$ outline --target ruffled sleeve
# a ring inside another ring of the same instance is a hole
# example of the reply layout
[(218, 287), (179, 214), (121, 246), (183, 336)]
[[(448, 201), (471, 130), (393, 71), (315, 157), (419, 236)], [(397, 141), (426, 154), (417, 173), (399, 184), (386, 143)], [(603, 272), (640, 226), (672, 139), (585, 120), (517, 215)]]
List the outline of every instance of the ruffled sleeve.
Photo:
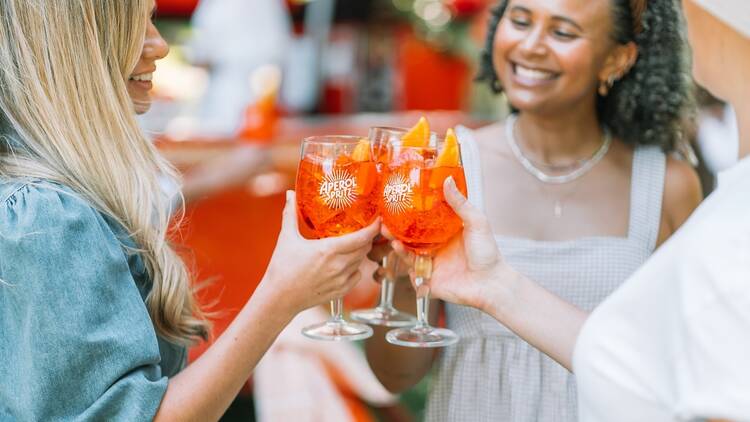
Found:
[(0, 295), (0, 420), (140, 421), (153, 419), (165, 392), (168, 381), (161, 373), (157, 338), (144, 303), (129, 270), (127, 258), (117, 238), (100, 214), (81, 199), (64, 188), (48, 183), (18, 185), (0, 199)]

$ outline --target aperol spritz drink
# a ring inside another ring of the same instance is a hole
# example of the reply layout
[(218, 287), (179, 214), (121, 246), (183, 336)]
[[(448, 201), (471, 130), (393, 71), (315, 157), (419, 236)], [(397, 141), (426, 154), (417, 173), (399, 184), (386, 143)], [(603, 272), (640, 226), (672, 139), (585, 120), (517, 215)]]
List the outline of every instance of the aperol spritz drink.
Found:
[(432, 269), (432, 258), (435, 252), (450, 241), (463, 227), (462, 220), (458, 217), (444, 198), (443, 185), (448, 177), (452, 177), (460, 191), (466, 195), (466, 181), (461, 162), (459, 146), (453, 132), (449, 131), (444, 142), (439, 142), (437, 146), (415, 146), (393, 145), (389, 148), (389, 159), (382, 176), (381, 213), (384, 225), (409, 250), (415, 254), (414, 271), (417, 294), (417, 326), (392, 330), (387, 335), (387, 341), (393, 344), (411, 347), (440, 347), (454, 344), (459, 338), (452, 330), (431, 327), (428, 322), (429, 286)]
[[(402, 263), (393, 251), (382, 257), (380, 265), (384, 270), (384, 277), (381, 281), (380, 301), (375, 308), (356, 310), (351, 313), (351, 318), (358, 322), (389, 327), (402, 327), (413, 326), (416, 322), (416, 317), (398, 310), (393, 305), (393, 299), (396, 275), (399, 271)], [(392, 144), (400, 144), (402, 139), (409, 131), (409, 129), (389, 127), (371, 127), (368, 137), (372, 146), (373, 156), (379, 175), (383, 173), (388, 161), (388, 146)], [(388, 239), (379, 235), (373, 243), (373, 248), (388, 248)]]
[[(378, 193), (376, 189), (378, 177), (369, 141), (355, 137), (345, 136), (309, 137), (303, 141), (296, 185), (298, 215), (300, 222), (300, 231), (305, 237), (318, 239), (343, 235), (364, 228), (373, 222), (378, 214)], [(372, 336), (372, 329), (366, 325), (347, 322), (343, 317), (342, 299), (338, 298), (331, 302), (331, 319), (326, 322), (304, 328), (302, 333), (314, 339), (331, 340), (359, 340)]]

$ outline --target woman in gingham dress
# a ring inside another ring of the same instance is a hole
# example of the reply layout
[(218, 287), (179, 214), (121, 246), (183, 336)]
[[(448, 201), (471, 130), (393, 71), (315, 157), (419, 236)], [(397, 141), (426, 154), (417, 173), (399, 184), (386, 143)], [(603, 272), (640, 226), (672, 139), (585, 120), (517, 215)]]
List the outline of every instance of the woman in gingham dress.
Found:
[[(486, 211), (503, 255), (510, 265), (565, 299), (590, 311), (646, 260), (650, 254), (682, 224), (702, 198), (700, 185), (692, 167), (664, 154), (673, 150), (680, 137), (680, 120), (688, 101), (678, 6), (670, 0), (657, 2), (641, 0), (504, 0), (493, 10), (486, 50), (482, 57), (480, 79), (488, 81), (497, 92), (504, 91), (515, 113), (504, 121), (473, 131), (458, 129), (471, 201)], [(576, 421), (575, 381), (572, 374), (481, 312), (455, 305), (445, 306), (447, 326), (460, 334), (460, 342), (437, 353), (432, 350), (408, 350), (386, 344), (379, 332), (366, 345), (371, 366), (386, 387), (397, 392), (416, 384), (433, 366), (435, 370), (425, 415), (428, 421)], [(401, 283), (396, 294), (399, 309), (414, 309), (414, 296), (408, 283)], [(432, 315), (436, 318), (438, 306), (432, 305)]]

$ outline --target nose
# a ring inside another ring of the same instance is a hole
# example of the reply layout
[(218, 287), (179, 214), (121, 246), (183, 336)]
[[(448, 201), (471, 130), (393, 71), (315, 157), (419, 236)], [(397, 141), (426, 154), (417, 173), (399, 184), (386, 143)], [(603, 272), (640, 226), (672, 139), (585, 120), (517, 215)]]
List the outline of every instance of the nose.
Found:
[(143, 51), (143, 57), (154, 61), (162, 59), (169, 53), (169, 45), (162, 37), (158, 30), (152, 22), (149, 22), (146, 35)]
[(545, 54), (547, 49), (544, 39), (545, 39), (544, 29), (543, 25), (539, 25), (531, 31), (527, 33), (527, 35), (519, 45), (519, 49), (521, 53), (529, 57), (536, 56), (540, 56)]

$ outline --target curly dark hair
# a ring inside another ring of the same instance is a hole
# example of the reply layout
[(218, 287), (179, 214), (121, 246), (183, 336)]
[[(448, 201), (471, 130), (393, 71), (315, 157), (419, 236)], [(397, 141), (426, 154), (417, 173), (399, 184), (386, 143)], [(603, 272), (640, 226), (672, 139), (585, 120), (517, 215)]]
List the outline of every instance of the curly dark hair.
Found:
[[(686, 113), (692, 109), (691, 80), (686, 68), (686, 47), (682, 27), (682, 20), (678, 3), (673, 0), (648, 1), (646, 9), (642, 13), (641, 32), (635, 30), (634, 19), (629, 0), (611, 0), (614, 26), (611, 37), (621, 45), (633, 41), (638, 46), (639, 56), (633, 68), (611, 88), (608, 95), (603, 97), (597, 94), (597, 110), (600, 121), (610, 129), (614, 135), (628, 144), (657, 145), (666, 151), (673, 151), (676, 145), (683, 137), (683, 124)], [(501, 93), (502, 87), (492, 63), (493, 42), (498, 25), (506, 10), (509, 0), (502, 0), (492, 10), (485, 47), (481, 55), (479, 71), (476, 80), (489, 83), (494, 92)]]

